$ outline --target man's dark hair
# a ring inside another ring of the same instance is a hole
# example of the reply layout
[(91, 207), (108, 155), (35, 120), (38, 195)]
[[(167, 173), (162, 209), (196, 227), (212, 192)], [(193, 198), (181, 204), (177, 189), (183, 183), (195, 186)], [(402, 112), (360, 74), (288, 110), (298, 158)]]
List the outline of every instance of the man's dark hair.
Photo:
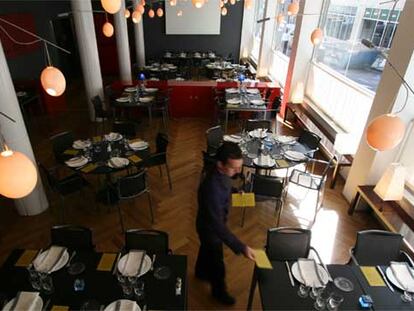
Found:
[(242, 152), (238, 144), (231, 142), (224, 142), (218, 149), (217, 148), (216, 159), (224, 164), (226, 164), (229, 159), (242, 159)]

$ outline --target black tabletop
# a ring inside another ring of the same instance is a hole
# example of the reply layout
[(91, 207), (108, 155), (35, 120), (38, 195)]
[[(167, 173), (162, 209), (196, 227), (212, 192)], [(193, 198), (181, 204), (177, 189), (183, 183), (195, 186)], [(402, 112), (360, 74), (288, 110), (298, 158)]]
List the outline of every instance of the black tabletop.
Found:
[[(121, 287), (118, 283), (116, 276), (112, 274), (112, 271), (97, 271), (96, 269), (103, 253), (89, 252), (77, 252), (77, 255), (73, 258), (72, 263), (81, 262), (85, 264), (86, 268), (82, 274), (75, 276), (70, 275), (65, 268), (52, 273), (54, 292), (49, 295), (41, 293), (41, 296), (44, 302), (50, 299), (49, 310), (54, 305), (58, 305), (69, 306), (71, 310), (79, 310), (80, 306), (89, 300), (94, 300), (100, 305), (107, 305), (116, 300), (120, 299), (124, 299)], [(176, 255), (167, 255), (165, 256), (157, 256), (154, 267), (154, 271), (157, 267), (164, 266), (169, 267), (171, 271), (170, 277), (165, 280), (160, 280), (156, 279), (151, 271), (140, 278), (145, 282), (145, 299), (137, 303), (142, 307), (145, 303), (148, 309), (167, 310), (186, 310), (187, 278), (186, 280), (187, 260), (186, 256)], [(33, 291), (30, 284), (27, 270), (23, 267), (15, 267), (16, 262), (24, 250), (14, 250), (0, 270), (0, 292), (5, 294), (8, 299), (12, 299), (20, 291)], [(75, 279), (83, 279), (85, 283), (85, 289), (82, 291), (75, 291), (73, 286)], [(182, 294), (177, 296), (175, 291), (176, 277), (182, 278)]]

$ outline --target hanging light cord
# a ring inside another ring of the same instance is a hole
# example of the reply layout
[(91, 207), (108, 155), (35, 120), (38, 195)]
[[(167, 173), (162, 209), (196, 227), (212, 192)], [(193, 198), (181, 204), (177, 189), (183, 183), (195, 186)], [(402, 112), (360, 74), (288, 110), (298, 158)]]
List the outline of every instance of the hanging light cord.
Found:
[(16, 40), (12, 38), (8, 32), (1, 26), (0, 27), (1, 30), (15, 43), (19, 45), (28, 45), (36, 43), (40, 41), (42, 41), (46, 44), (48, 44), (68, 54), (71, 54), (71, 52), (39, 36), (19, 26), (0, 17), (0, 21), (1, 21), (21, 31), (38, 39), (30, 42), (21, 42)]

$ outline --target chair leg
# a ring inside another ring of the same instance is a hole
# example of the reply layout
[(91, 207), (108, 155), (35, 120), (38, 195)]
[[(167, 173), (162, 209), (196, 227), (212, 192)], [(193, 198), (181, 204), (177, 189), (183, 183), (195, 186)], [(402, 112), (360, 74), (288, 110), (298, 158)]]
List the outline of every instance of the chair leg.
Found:
[(169, 185), (170, 190), (172, 190), (172, 184), (171, 180), (170, 173), (168, 165), (168, 163), (165, 163), (167, 174)]
[(119, 203), (117, 203), (117, 207), (119, 216), (120, 223), (121, 225), (122, 233), (126, 232), (125, 231), (124, 223), (123, 220), (121, 208)]
[(246, 207), (243, 207), (242, 216), (241, 223), (241, 227), (245, 226), (244, 225), (245, 215), (246, 211)]
[(65, 222), (65, 204), (64, 197), (62, 196), (60, 196), (61, 200), (61, 223), (64, 224)]
[(159, 172), (161, 178), (162, 176), (162, 170), (161, 165), (157, 166), (159, 167)]
[(152, 206), (152, 201), (149, 190), (147, 193), (149, 204), (150, 213), (151, 217), (151, 222), (153, 225), (154, 221), (154, 218)]
[(252, 305), (254, 297), (254, 294), (257, 283), (257, 276), (256, 265), (253, 272), (252, 280), (249, 293), (248, 301), (247, 310), (251, 310), (252, 309)]
[(320, 191), (318, 191), (317, 195), (317, 199), (316, 203), (314, 216), (312, 221), (311, 226), (313, 226), (314, 222), (315, 224), (317, 214), (319, 210), (320, 195)]

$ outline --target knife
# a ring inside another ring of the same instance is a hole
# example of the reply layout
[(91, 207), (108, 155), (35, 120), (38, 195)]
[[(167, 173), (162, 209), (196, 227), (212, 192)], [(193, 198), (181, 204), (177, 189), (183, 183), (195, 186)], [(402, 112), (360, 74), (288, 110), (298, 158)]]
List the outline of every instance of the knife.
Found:
[(388, 288), (393, 292), (395, 291), (394, 289), (388, 281), (384, 273), (380, 267), (381, 266), (376, 266), (376, 267), (378, 271), (381, 275)]
[(290, 267), (288, 262), (286, 261), (285, 260), (285, 265), (288, 272), (288, 274), (292, 287), (296, 286), (295, 285), (295, 283), (293, 279)]

